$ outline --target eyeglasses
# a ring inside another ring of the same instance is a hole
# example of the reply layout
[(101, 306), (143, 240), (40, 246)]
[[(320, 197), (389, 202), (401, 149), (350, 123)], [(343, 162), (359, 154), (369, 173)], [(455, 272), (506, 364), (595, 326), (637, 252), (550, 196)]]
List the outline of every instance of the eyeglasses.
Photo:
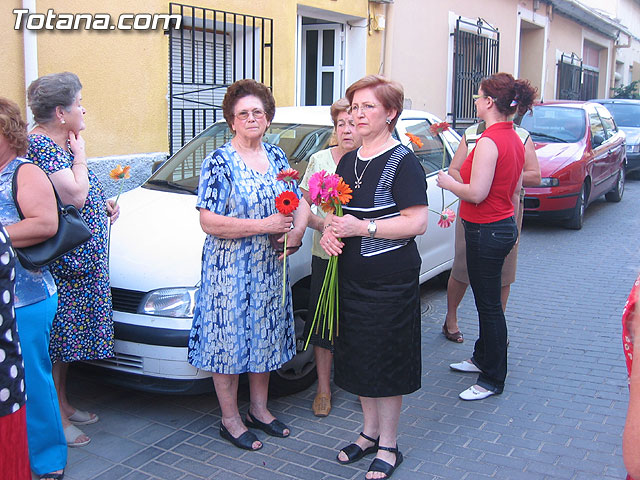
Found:
[(247, 120), (250, 114), (252, 115), (254, 119), (260, 119), (264, 117), (265, 115), (265, 111), (258, 109), (254, 109), (250, 111), (248, 111), (244, 110), (236, 113), (235, 117), (241, 120)]
[(366, 114), (370, 112), (375, 109), (378, 105), (377, 104), (369, 103), (363, 103), (362, 105), (354, 104), (350, 105), (350, 106), (347, 111), (347, 113), (352, 114), (357, 114), (361, 111), (362, 113)]
[(472, 97), (474, 101), (481, 98), (489, 98), (496, 102), (497, 100), (496, 98), (488, 95), (485, 95), (473, 94)]

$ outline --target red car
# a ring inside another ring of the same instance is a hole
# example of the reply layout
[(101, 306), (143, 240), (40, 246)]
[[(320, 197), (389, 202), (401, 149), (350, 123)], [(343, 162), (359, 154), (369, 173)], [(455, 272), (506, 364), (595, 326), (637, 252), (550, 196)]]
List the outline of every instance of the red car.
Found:
[(535, 146), (541, 170), (542, 181), (539, 186), (526, 188), (524, 215), (528, 217), (541, 217), (564, 221), (566, 226), (573, 229), (581, 229), (583, 222), (584, 212), (589, 203), (602, 195), (609, 201), (618, 202), (622, 199), (624, 189), (626, 156), (624, 132), (618, 129), (609, 111), (600, 104), (588, 102), (559, 101), (535, 105), (522, 119), (521, 126), (529, 131)]

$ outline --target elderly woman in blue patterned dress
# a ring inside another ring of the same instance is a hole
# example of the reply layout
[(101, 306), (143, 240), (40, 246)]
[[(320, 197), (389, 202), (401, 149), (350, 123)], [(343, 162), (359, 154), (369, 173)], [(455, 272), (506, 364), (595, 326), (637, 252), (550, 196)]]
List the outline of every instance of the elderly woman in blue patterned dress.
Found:
[[(291, 253), (300, 245), (310, 211), (297, 186), (293, 188), (300, 200), (300, 206), (290, 215), (283, 215), (276, 210), (274, 198), (286, 188), (285, 183), (276, 179), (277, 173), (289, 167), (285, 153), (279, 148), (261, 141), (275, 113), (275, 102), (269, 89), (256, 81), (246, 79), (236, 82), (228, 88), (222, 105), (225, 119), (235, 134), (232, 140), (211, 154), (203, 161), (197, 202), (201, 227), (207, 234), (203, 252), (201, 286), (195, 310), (189, 345), (189, 362), (198, 368), (213, 372), (213, 381), (222, 412), (220, 435), (237, 447), (249, 450), (262, 449), (262, 443), (247, 427), (260, 429), (272, 436), (285, 437), (290, 433), (288, 427), (274, 417), (267, 407), (269, 373), (293, 358), (296, 352), (291, 292), (288, 288), (284, 307), (281, 299), (282, 265), (281, 256), (270, 244), (269, 235), (283, 236), (287, 231)], [(250, 404), (245, 422), (241, 419), (237, 402), (238, 375), (249, 372)]]
[(85, 446), (91, 440), (76, 426), (98, 422), (98, 415), (79, 410), (70, 405), (66, 395), (66, 384), (69, 362), (101, 359), (113, 356), (113, 328), (108, 266), (107, 228), (108, 218), (114, 222), (120, 212), (113, 200), (106, 201), (101, 183), (87, 165), (84, 140), (79, 133), (85, 129), (84, 116), (86, 112), (81, 103), (81, 84), (76, 74), (65, 72), (39, 77), (28, 88), (28, 101), (37, 125), (30, 133), (27, 157), (46, 172), (54, 185), (63, 203), (75, 205), (91, 229), (92, 237), (89, 241), (50, 265), (58, 290), (58, 307), (51, 333), (50, 353), (53, 364), (53, 375), (57, 391), (64, 432), (69, 447)]

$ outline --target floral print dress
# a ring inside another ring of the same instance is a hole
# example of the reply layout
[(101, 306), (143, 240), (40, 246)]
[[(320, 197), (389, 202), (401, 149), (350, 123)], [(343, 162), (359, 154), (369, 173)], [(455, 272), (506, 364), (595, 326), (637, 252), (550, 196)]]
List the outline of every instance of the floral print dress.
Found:
[[(108, 239), (106, 205), (106, 200), (101, 183), (93, 172), (89, 170), (89, 189), (86, 201), (80, 212), (92, 232), (92, 239), (49, 266), (58, 288), (58, 309), (52, 325), (50, 348), (51, 360), (66, 362), (101, 359), (113, 356), (113, 332), (112, 309), (108, 265)], [(73, 154), (63, 149), (47, 136), (41, 135), (29, 135), (29, 145), (27, 157), (44, 170), (49, 175), (65, 168), (71, 168)]]
[[(291, 291), (287, 288), (285, 306), (282, 305), (282, 263), (269, 241), (268, 234), (232, 239), (224, 239), (207, 234), (203, 249), (200, 292), (197, 298), (189, 344), (188, 361), (195, 367), (221, 374), (260, 373), (278, 369), (296, 354)], [(285, 189), (285, 182), (275, 180), (278, 172), (289, 167), (284, 151), (275, 146), (263, 143), (269, 162), (269, 169), (264, 175), (246, 166), (231, 144), (227, 143), (203, 160), (196, 208), (230, 217), (250, 219), (261, 219), (276, 213), (275, 197)], [(302, 195), (296, 185), (295, 192), (299, 199)]]

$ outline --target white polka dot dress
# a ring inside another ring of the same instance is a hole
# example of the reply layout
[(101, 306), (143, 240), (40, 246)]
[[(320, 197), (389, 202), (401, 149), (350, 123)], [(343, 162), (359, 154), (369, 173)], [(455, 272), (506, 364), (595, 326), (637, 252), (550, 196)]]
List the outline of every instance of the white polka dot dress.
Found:
[(12, 414), (24, 405), (26, 397), (25, 393), (24, 372), (23, 362), (13, 310), (15, 269), (15, 256), (7, 233), (2, 225), (0, 225), (0, 416)]

